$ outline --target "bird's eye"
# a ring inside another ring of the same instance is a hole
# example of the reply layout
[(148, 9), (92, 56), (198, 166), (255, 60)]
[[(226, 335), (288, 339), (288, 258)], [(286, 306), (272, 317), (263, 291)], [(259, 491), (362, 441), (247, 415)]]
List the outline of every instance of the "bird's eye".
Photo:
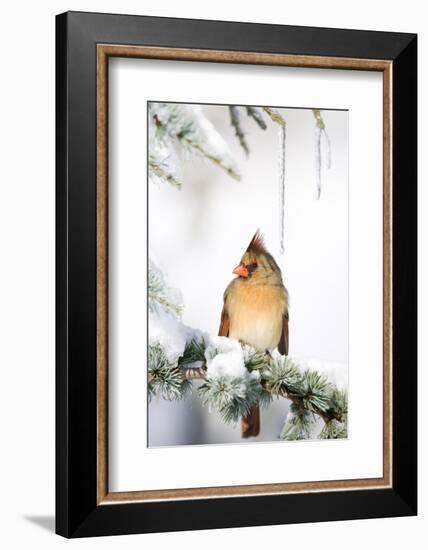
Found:
[(251, 263), (247, 265), (247, 269), (251, 272), (252, 272), (256, 269), (258, 265), (257, 262), (252, 262), (254, 263)]

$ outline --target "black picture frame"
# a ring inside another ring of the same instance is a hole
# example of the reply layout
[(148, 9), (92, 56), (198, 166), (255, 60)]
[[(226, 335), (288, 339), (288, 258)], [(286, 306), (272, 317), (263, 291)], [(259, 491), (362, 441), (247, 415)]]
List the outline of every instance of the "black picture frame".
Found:
[[(66, 537), (77, 537), (341, 520), (415, 515), (417, 511), (417, 137), (417, 35), (410, 34), (150, 17), (68, 12), (57, 16), (56, 25), (56, 533)], [(218, 498), (97, 504), (97, 346), (96, 284), (97, 262), (96, 188), (97, 154), (96, 82), (97, 76), (96, 47), (99, 43), (266, 53), (392, 61), (392, 116), (392, 280), (392, 318), (393, 480), (390, 488), (331, 491)]]

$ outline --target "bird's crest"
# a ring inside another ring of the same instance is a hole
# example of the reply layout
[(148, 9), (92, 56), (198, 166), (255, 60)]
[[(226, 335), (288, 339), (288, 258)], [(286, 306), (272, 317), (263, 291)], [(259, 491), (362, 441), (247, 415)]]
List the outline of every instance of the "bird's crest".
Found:
[(265, 251), (265, 245), (263, 235), (261, 234), (259, 229), (257, 229), (257, 230), (248, 246), (247, 251), (248, 252), (253, 252), (257, 254), (262, 253), (260, 252)]

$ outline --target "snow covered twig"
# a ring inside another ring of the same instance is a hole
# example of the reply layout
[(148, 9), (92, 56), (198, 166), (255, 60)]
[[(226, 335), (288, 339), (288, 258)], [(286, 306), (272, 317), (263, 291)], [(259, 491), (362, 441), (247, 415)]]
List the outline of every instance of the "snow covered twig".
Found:
[(200, 106), (195, 105), (168, 103), (150, 103), (149, 114), (149, 150), (151, 154), (158, 149), (166, 149), (172, 151), (174, 157), (178, 154), (177, 147), (181, 145), (184, 150), (207, 159), (223, 169), (228, 175), (237, 180), (242, 179), (226, 142), (208, 119), (204, 115)]
[(181, 188), (182, 182), (176, 173), (174, 173), (174, 169), (170, 161), (168, 156), (162, 156), (161, 152), (157, 149), (155, 147), (149, 155), (148, 165), (149, 167), (149, 176), (152, 181), (156, 182), (158, 181), (170, 184), (177, 188)]
[(235, 134), (238, 138), (241, 146), (244, 150), (248, 157), (250, 151), (247, 143), (245, 138), (245, 134), (242, 128), (240, 118), (239, 108), (236, 106), (229, 106), (230, 120), (232, 125), (235, 130)]
[[(345, 391), (328, 381), (327, 377), (319, 372), (301, 368), (295, 360), (275, 352), (271, 354), (261, 353), (248, 346), (228, 338), (204, 336), (199, 339), (192, 340), (185, 346), (183, 354), (175, 362), (170, 364), (170, 371), (158, 369), (156, 364), (149, 364), (149, 386), (151, 395), (159, 395), (167, 399), (180, 399), (186, 396), (196, 377), (204, 380), (197, 390), (203, 404), (211, 410), (217, 410), (225, 422), (237, 422), (240, 417), (248, 412), (250, 406), (257, 402), (266, 407), (274, 397), (288, 399), (292, 402), (289, 413), (280, 437), (284, 439), (304, 439), (308, 437), (311, 423), (318, 417), (324, 422), (324, 426), (318, 435), (319, 438), (347, 438), (347, 395)], [(153, 353), (159, 352), (159, 346), (155, 344)], [(162, 368), (166, 365), (164, 357), (161, 362)]]
[(284, 117), (282, 116), (278, 110), (270, 107), (263, 107), (263, 111), (266, 112), (273, 121), (281, 126), (285, 126), (286, 125), (286, 121)]
[(155, 311), (156, 307), (160, 307), (167, 311), (173, 312), (176, 316), (180, 316), (183, 308), (181, 295), (177, 289), (168, 286), (166, 282), (163, 274), (153, 261), (149, 260), (148, 281), (148, 295), (149, 311)]
[(258, 403), (263, 406), (268, 406), (274, 398), (284, 398), (291, 401), (290, 410), (280, 437), (284, 439), (302, 439), (308, 437), (316, 417), (325, 423), (317, 437), (323, 438), (345, 438), (347, 431), (347, 395), (344, 390), (330, 382), (326, 376), (315, 369), (311, 370), (294, 358), (280, 355), (277, 351), (270, 353), (261, 352), (234, 339), (209, 335), (183, 324), (179, 318), (182, 307), (182, 299), (180, 293), (166, 283), (164, 275), (151, 259), (149, 265), (149, 339), (148, 362), (148, 390), (150, 398), (157, 396), (169, 400), (176, 400), (186, 398), (194, 386), (195, 379), (200, 381), (196, 390), (203, 404), (211, 410), (216, 410), (225, 422), (237, 422), (241, 416), (246, 414), (253, 404)]
[(250, 107), (246, 107), (248, 117), (251, 117), (262, 130), (266, 130), (267, 126), (265, 120), (264, 120), (261, 108), (257, 107)]

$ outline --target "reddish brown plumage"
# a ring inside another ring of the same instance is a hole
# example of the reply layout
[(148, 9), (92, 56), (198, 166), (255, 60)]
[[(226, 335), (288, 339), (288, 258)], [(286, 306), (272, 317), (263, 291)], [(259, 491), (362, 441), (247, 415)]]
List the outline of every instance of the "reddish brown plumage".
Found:
[(259, 435), (260, 431), (260, 409), (258, 404), (250, 406), (248, 413), (241, 418), (241, 434), (243, 438), (255, 437)]
[(256, 255), (261, 253), (262, 251), (266, 251), (265, 247), (264, 238), (259, 229), (258, 229), (251, 240), (248, 246), (246, 251), (248, 252), (252, 252)]
[(227, 313), (226, 308), (224, 307), (222, 312), (220, 325), (218, 335), (227, 337), (229, 334), (229, 319)]
[(288, 315), (283, 317), (283, 328), (280, 341), (278, 345), (278, 350), (280, 354), (284, 355), (288, 355), (288, 342), (289, 338), (288, 329)]

